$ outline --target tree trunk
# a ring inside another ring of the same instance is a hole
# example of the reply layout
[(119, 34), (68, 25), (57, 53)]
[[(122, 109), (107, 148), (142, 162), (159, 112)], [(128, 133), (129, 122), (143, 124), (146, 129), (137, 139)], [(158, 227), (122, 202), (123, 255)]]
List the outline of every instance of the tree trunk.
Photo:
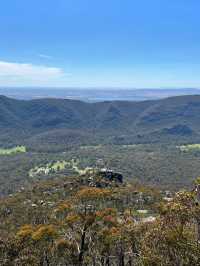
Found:
[(86, 231), (87, 229), (85, 225), (83, 231), (81, 238), (81, 243), (79, 256), (78, 261), (78, 265), (81, 266), (83, 265), (83, 260), (85, 245)]
[(93, 262), (93, 266), (96, 266), (96, 258), (94, 256), (92, 260)]
[(108, 256), (106, 259), (105, 266), (110, 266), (110, 260)]
[(127, 264), (128, 266), (132, 266), (132, 258), (130, 256)]
[(124, 256), (123, 243), (120, 243), (120, 247), (119, 262), (119, 266), (125, 266), (125, 260), (124, 262), (125, 257)]
[(121, 253), (120, 256), (119, 266), (125, 266), (124, 255), (125, 254)]
[(40, 265), (43, 266), (49, 266), (50, 264), (50, 260), (49, 262), (48, 256), (46, 251), (44, 251), (43, 256), (40, 262)]

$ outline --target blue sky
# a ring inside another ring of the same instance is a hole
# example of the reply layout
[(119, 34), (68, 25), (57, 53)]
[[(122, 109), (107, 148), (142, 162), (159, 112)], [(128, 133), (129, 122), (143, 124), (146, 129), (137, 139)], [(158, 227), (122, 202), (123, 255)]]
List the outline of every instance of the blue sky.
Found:
[(90, 87), (125, 87), (142, 88), (179, 87), (200, 87), (200, 22), (199, 17), (200, 1), (196, 0), (61, 0), (7, 0), (0, 3), (0, 86), (37, 86)]

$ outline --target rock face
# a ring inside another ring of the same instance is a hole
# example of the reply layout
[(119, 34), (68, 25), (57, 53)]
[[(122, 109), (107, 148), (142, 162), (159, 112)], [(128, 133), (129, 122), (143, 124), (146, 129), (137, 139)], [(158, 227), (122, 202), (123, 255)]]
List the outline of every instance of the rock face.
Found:
[(93, 171), (89, 171), (83, 175), (79, 176), (82, 177), (78, 179), (77, 182), (82, 185), (85, 186), (96, 187), (100, 188), (113, 187), (118, 187), (122, 185), (123, 185), (123, 175), (112, 170), (104, 169), (98, 170), (100, 169), (93, 169)]
[(123, 183), (123, 175), (119, 173), (115, 172), (114, 171), (105, 169), (106, 170), (100, 170), (99, 174), (101, 177), (110, 181), (114, 181), (116, 182)]

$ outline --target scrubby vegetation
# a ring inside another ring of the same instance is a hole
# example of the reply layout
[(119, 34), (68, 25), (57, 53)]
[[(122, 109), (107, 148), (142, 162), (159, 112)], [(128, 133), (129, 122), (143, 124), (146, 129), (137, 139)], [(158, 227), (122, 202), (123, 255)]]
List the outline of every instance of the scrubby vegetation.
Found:
[(97, 175), (89, 175), (60, 178), (53, 181), (39, 182), (32, 188), (3, 199), (0, 206), (0, 265), (24, 265), (28, 266), (51, 265), (85, 266), (106, 265), (138, 265), (142, 266), (151, 265), (159, 266), (194, 265), (199, 265), (200, 261), (199, 201), (199, 180), (197, 182), (195, 191), (183, 191), (172, 194), (168, 191), (162, 191), (140, 185), (136, 183), (117, 183), (103, 180)]

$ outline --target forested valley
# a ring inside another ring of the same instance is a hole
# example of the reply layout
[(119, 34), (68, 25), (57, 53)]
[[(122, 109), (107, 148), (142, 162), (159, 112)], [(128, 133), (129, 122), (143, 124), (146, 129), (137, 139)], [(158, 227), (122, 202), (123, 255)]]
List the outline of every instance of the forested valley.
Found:
[(91, 103), (70, 100), (46, 99), (26, 101), (16, 100), (1, 96), (0, 101), (1, 118), (0, 123), (0, 265), (5, 266), (140, 266), (181, 266), (200, 265), (200, 130), (199, 124), (200, 96), (185, 96), (153, 101), (135, 102), (115, 101), (111, 102)]

